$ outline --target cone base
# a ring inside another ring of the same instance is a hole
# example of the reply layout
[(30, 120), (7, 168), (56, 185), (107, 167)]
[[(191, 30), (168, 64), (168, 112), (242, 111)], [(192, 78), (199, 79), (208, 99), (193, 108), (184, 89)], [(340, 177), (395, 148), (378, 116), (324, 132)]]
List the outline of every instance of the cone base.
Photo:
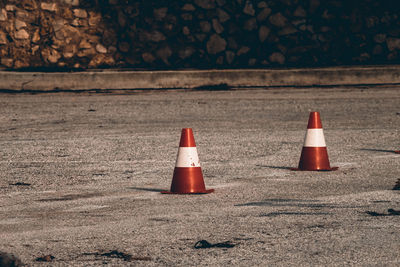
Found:
[(328, 169), (311, 170), (302, 169), (298, 168), (290, 168), (290, 170), (295, 171), (322, 171), (320, 172), (329, 171), (335, 171), (339, 169), (339, 167), (332, 167)]
[(295, 169), (307, 171), (330, 171), (338, 169), (337, 167), (331, 167), (329, 161), (328, 157), (327, 148), (325, 147), (303, 147), (299, 163), (298, 168), (293, 168)]
[(175, 167), (171, 186), (170, 191), (163, 191), (160, 193), (167, 194), (205, 194), (213, 192), (213, 189), (206, 190), (203, 177), (201, 167)]
[(209, 189), (204, 191), (198, 192), (189, 192), (185, 193), (179, 192), (163, 191), (161, 191), (161, 194), (189, 194), (193, 195), (198, 194), (206, 194), (211, 193), (215, 191), (214, 189)]

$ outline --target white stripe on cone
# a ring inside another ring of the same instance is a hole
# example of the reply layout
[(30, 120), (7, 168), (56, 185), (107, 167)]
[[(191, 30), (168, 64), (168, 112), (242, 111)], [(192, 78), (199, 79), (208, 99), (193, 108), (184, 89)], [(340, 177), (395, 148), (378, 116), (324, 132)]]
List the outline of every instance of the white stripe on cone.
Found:
[(195, 147), (179, 147), (176, 163), (176, 167), (200, 167), (200, 163), (197, 152), (197, 148)]
[(304, 147), (326, 147), (325, 138), (324, 139), (323, 129), (307, 129), (307, 133), (306, 134), (304, 143)]

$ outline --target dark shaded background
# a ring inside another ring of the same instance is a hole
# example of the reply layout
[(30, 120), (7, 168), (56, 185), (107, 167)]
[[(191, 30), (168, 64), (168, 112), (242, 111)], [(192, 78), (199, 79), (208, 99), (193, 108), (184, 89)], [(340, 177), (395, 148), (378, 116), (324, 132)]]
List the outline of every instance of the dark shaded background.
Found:
[[(117, 48), (108, 53), (116, 60), (113, 64), (101, 62), (94, 67), (142, 68), (146, 69), (219, 68), (263, 68), (286, 67), (307, 67), (352, 65), (399, 64), (400, 26), (399, 21), (400, 3), (396, 1), (387, 1), (361, 0), (357, 1), (321, 0), (279, 0), (271, 1), (231, 0), (212, 0), (162, 1), (80, 0), (80, 8), (100, 13), (102, 17), (101, 26), (84, 31), (97, 36), (104, 46)], [(225, 48), (217, 53), (209, 53), (208, 43), (212, 34), (216, 34), (226, 42)], [(87, 66), (92, 59), (91, 57), (65, 59), (67, 69), (77, 62), (83, 67)], [(277, 26), (271, 23), (270, 17), (279, 13), (286, 18), (285, 26)], [(52, 45), (52, 30), (49, 26), (47, 38), (44, 33), (41, 42), (41, 48)], [(33, 67), (48, 66), (55, 66), (36, 56)], [(270, 32), (265, 40), (260, 41), (259, 32), (261, 27), (267, 27)], [(270, 9), (269, 17), (261, 21), (256, 16), (266, 8)], [(43, 27), (48, 16), (47, 12), (42, 12), (41, 18), (36, 22), (38, 27)], [(200, 26), (200, 21), (208, 21), (211, 25), (210, 31), (205, 33)], [(218, 19), (222, 28), (222, 32), (216, 32), (212, 24), (213, 19)], [(219, 14), (221, 10), (230, 16), (226, 21), (220, 21)], [(254, 14), (249, 14), (244, 11), (247, 5), (253, 6)], [(183, 10), (184, 4), (191, 4), (195, 10)], [(301, 17), (295, 12), (300, 6), (305, 12)], [(24, 5), (19, 1), (7, 1), (3, 0), (1, 4), (13, 2), (17, 5)], [(163, 8), (168, 10), (160, 15)], [(289, 28), (289, 33), (283, 33)], [(154, 33), (161, 34), (154, 37)], [(249, 26), (249, 21), (254, 23)]]

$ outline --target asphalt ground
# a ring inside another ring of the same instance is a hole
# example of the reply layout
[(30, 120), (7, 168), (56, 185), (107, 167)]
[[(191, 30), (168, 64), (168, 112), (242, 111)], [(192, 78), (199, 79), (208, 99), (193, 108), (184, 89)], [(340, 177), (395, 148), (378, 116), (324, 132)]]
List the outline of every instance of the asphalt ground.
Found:
[[(308, 266), (312, 265), (325, 266), (400, 266), (400, 193), (392, 189), (399, 177), (400, 155), (392, 152), (399, 149), (400, 109), (400, 88), (388, 86), (364, 87), (298, 88), (210, 91), (129, 91), (111, 94), (85, 93), (0, 94), (0, 251), (12, 253), (28, 266), (97, 266), (101, 265), (164, 266)], [(215, 189), (214, 193), (203, 195), (164, 195), (159, 192), (170, 188), (181, 128), (193, 128), (206, 187)], [(320, 111), (331, 165), (340, 169), (332, 172), (299, 172), (288, 170), (298, 164), (310, 111)], [(193, 245), (203, 239), (217, 246), (197, 249)], [(53, 256), (50, 262), (42, 262), (35, 259), (47, 255)]]

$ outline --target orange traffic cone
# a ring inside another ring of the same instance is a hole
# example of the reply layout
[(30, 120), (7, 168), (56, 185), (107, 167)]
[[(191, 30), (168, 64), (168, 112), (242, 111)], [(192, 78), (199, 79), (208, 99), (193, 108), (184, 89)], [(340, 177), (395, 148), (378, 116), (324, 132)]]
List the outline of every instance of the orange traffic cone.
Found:
[(321, 122), (319, 112), (311, 112), (309, 118), (307, 130), (298, 168), (294, 168), (291, 170), (312, 171), (330, 171), (337, 170), (339, 167), (330, 167), (326, 145)]
[(160, 193), (169, 194), (203, 194), (210, 193), (214, 191), (214, 189), (206, 190), (201, 169), (196, 146), (194, 138), (192, 128), (183, 128), (182, 131), (178, 153), (175, 167), (171, 186), (170, 191), (163, 191)]

